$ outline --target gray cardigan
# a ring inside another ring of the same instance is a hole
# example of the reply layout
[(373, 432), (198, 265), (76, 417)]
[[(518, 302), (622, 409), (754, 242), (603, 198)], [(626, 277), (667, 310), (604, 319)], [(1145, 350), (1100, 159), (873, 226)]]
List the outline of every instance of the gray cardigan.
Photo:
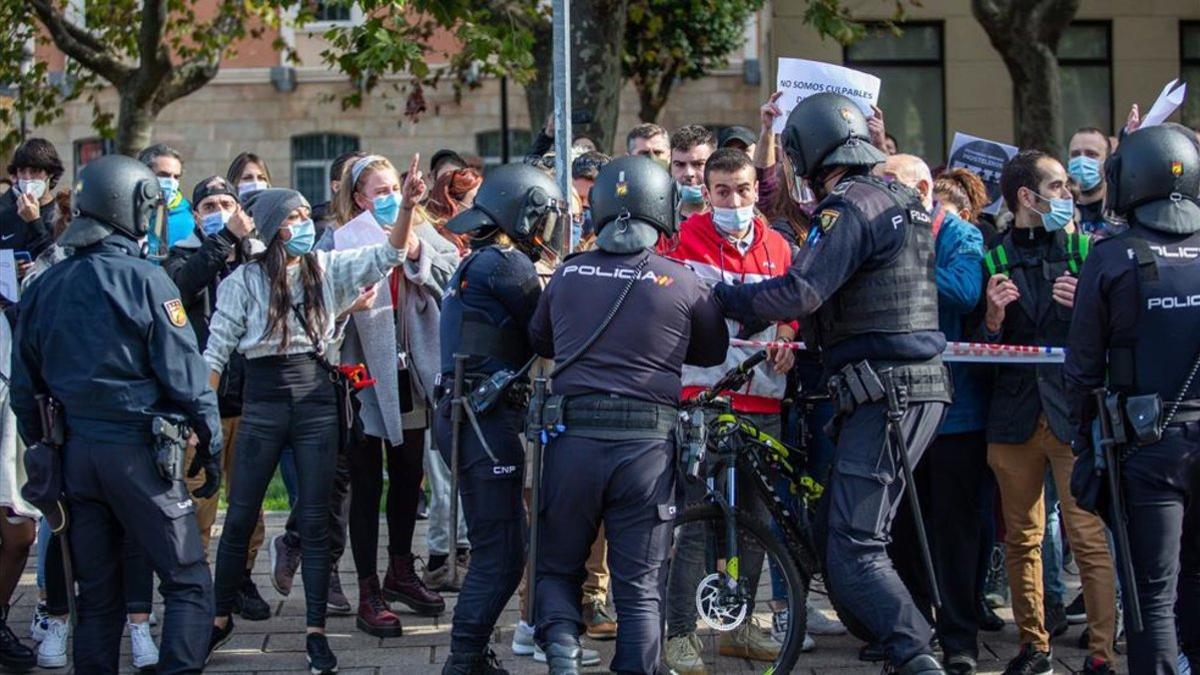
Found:
[[(374, 308), (352, 314), (341, 350), (341, 363), (365, 363), (376, 384), (363, 390), (359, 397), (362, 404), (360, 414), (366, 434), (386, 439), (395, 446), (403, 442), (403, 428), (422, 428), (427, 426), (426, 408), (431, 407), (434, 382), (440, 366), (439, 322), (442, 293), (460, 261), (456, 247), (445, 239), (428, 223), (422, 222), (414, 226), (414, 231), (422, 243), (420, 255), (416, 261), (405, 259), (397, 306), (393, 308), (388, 278), (377, 284), (377, 295)], [(413, 389), (414, 410), (412, 414), (401, 416), (397, 363), (398, 352), (406, 352)]]

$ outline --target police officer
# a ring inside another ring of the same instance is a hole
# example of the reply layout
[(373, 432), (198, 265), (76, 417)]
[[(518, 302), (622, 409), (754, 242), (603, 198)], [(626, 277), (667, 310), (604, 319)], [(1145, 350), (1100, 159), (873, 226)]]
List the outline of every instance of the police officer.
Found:
[(24, 293), (17, 333), (12, 402), (23, 436), (31, 442), (44, 436), (35, 396), (49, 395), (65, 409), (66, 442), (62, 452), (62, 470), (70, 522), (68, 533), (79, 590), (78, 621), (74, 645), (74, 664), (77, 672), (117, 673), (124, 614), (121, 574), (121, 540), (127, 534), (144, 551), (160, 580), (166, 606), (159, 673), (195, 673), (201, 670), (206, 655), (213, 612), (210, 577), (195, 520), (195, 505), (181, 481), (162, 478), (155, 464), (150, 422), (158, 414), (184, 415), (198, 437), (196, 471), (201, 463), (208, 479), (195, 496), (210, 497), (219, 485), (221, 430), (216, 398), (207, 383), (207, 369), (176, 288), (161, 268), (140, 257), (141, 243), (152, 227), (166, 228), (161, 192), (154, 174), (142, 164), (123, 156), (107, 156), (89, 163), (81, 172), (73, 194), (75, 217), (59, 242), (75, 253), (50, 269)]
[(888, 440), (885, 370), (908, 398), (901, 426), (912, 464), (916, 463), (936, 432), (950, 397), (946, 370), (939, 360), (946, 343), (938, 328), (931, 219), (913, 190), (869, 176), (870, 169), (886, 157), (871, 145), (865, 119), (855, 103), (842, 95), (821, 93), (802, 100), (790, 114), (782, 138), (795, 187), (806, 183), (819, 199), (807, 248), (785, 276), (754, 284), (716, 286), (715, 293), (727, 316), (745, 324), (801, 318), (809, 346), (819, 346), (838, 407), (839, 433), (834, 467), (823, 510), (827, 510), (826, 582), (832, 599), (860, 630), (883, 642), (891, 667), (907, 675), (943, 672), (930, 649), (931, 630), (891, 565), (886, 550), (891, 522), (906, 485), (898, 450)]
[[(567, 226), (567, 205), (557, 185), (547, 174), (528, 164), (509, 164), (490, 170), (478, 192), (473, 206), (446, 223), (450, 232), (469, 235), (472, 249), (449, 282), (441, 314), (441, 393), (433, 421), (438, 447), (448, 466), (453, 466), (451, 400), (456, 354), (467, 355), (462, 391), (469, 392), (482, 380), (502, 370), (518, 372), (533, 355), (526, 331), (542, 290), (534, 264), (556, 227)], [(458, 483), (472, 546), (472, 556), (453, 617), (450, 654), (442, 673), (485, 675), (505, 673), (488, 646), (495, 622), (520, 582), (524, 566), (526, 518), (522, 500), (524, 449), (519, 436), (524, 422), (524, 408), (506, 395), (491, 409), (461, 423), (459, 433)]]
[(542, 480), (541, 537), (547, 543), (536, 562), (536, 636), (547, 655), (551, 674), (577, 673), (581, 655), (579, 636), (583, 631), (579, 598), (589, 551), (602, 521), (606, 534), (620, 624), (612, 670), (622, 673), (654, 673), (658, 664), (662, 638), (661, 594), (674, 515), (674, 437), (683, 363), (710, 368), (722, 364), (729, 341), (725, 323), (708, 287), (690, 270), (653, 252), (660, 238), (676, 233), (672, 178), (661, 166), (643, 156), (624, 156), (602, 168), (591, 191), (597, 249), (568, 258), (554, 274), (539, 303), (529, 330), (535, 351), (556, 361), (551, 383), (554, 395), (563, 397), (562, 431), (546, 447)]
[[(1080, 273), (1065, 369), (1075, 437), (1072, 446), (1078, 456), (1075, 476), (1092, 471), (1093, 421), (1098, 415), (1093, 390), (1104, 385), (1107, 371), (1109, 390), (1129, 396), (1156, 395), (1163, 403), (1161, 440), (1136, 447), (1120, 469), (1133, 566), (1144, 631), (1128, 633), (1128, 664), (1131, 675), (1175, 673), (1180, 645), (1195, 672), (1200, 665), (1200, 506), (1200, 380), (1196, 375), (1200, 354), (1200, 186), (1200, 155), (1193, 132), (1173, 124), (1141, 129), (1127, 136), (1106, 166), (1109, 208), (1128, 222), (1130, 229), (1098, 243)], [(1175, 640), (1177, 620), (1181, 645)]]

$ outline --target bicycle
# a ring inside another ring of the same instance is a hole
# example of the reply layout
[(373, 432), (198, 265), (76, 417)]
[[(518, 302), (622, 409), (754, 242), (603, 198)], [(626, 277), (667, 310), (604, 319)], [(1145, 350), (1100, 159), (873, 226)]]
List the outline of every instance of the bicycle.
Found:
[[(721, 638), (751, 621), (748, 631), (758, 629), (750, 608), (759, 589), (750, 586), (772, 562), (782, 578), (789, 621), (773, 630), (781, 646), (763, 673), (789, 672), (799, 658), (805, 634), (805, 599), (810, 584), (822, 569), (812, 533), (811, 508), (824, 488), (806, 473), (807, 452), (779, 441), (733, 411), (729, 400), (719, 393), (738, 390), (746, 384), (753, 369), (765, 360), (766, 354), (760, 351), (724, 375), (717, 383), (683, 405), (681, 412), (684, 471), (690, 481), (703, 481), (704, 495), (700, 502), (688, 505), (677, 518), (668, 593), (665, 602), (682, 602), (682, 589), (694, 587), (696, 641), (708, 672), (721, 672), (719, 667), (730, 655), (738, 661), (728, 667), (744, 672), (750, 651), (726, 646), (730, 638)], [(779, 535), (739, 506), (738, 486), (745, 475), (778, 528)], [(665, 611), (670, 638), (672, 619), (686, 628), (691, 608), (671, 610), (669, 603)], [(795, 513), (784, 501), (775, 486), (785, 484), (797, 496)], [(697, 541), (703, 541), (703, 561), (696, 560)], [(698, 562), (704, 565), (698, 575), (693, 568)]]

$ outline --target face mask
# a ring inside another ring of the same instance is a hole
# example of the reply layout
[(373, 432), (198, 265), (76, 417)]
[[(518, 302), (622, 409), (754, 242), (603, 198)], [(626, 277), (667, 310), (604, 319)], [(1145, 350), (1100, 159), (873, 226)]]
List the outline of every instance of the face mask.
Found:
[(702, 187), (698, 185), (680, 185), (678, 187), (682, 203), (693, 205), (702, 204), (704, 200), (703, 197)]
[(737, 208), (713, 207), (713, 221), (718, 230), (728, 235), (738, 234), (748, 229), (752, 223), (754, 212), (753, 205)]
[(177, 179), (170, 177), (158, 177), (158, 183), (163, 194), (164, 202), (168, 204), (171, 202), (179, 186), (179, 182)]
[(203, 216), (201, 220), (201, 226), (202, 230), (206, 236), (211, 236), (223, 229), (230, 219), (233, 214), (223, 211), (217, 211)]
[(270, 186), (264, 181), (246, 181), (238, 184), (238, 195), (240, 199), (250, 193), (266, 189)]
[(1033, 193), (1040, 199), (1047, 202), (1050, 206), (1050, 212), (1040, 214), (1043, 226), (1048, 232), (1052, 232), (1063, 229), (1074, 217), (1074, 201), (1070, 198), (1063, 198), (1047, 199), (1039, 194)]
[(1068, 166), (1068, 173), (1079, 185), (1083, 191), (1090, 191), (1100, 184), (1102, 180), (1100, 162), (1093, 158), (1085, 156), (1078, 156), (1071, 159)]
[(25, 193), (32, 194), (35, 198), (40, 200), (45, 193), (47, 188), (46, 181), (39, 179), (18, 179), (18, 189), (20, 193), (25, 194)]
[(313, 247), (315, 243), (315, 228), (313, 220), (309, 219), (293, 225), (289, 228), (291, 232), (292, 236), (285, 244), (285, 249), (288, 254), (294, 256), (301, 256), (307, 254)]
[(391, 226), (397, 219), (400, 206), (400, 201), (397, 194), (393, 192), (386, 195), (378, 196), (373, 199), (373, 215), (377, 223), (381, 226)]

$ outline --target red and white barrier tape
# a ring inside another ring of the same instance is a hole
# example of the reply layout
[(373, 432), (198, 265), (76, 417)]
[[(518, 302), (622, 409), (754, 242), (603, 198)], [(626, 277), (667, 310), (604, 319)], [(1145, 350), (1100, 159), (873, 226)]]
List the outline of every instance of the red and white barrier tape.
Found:
[[(958, 342), (948, 342), (942, 359), (947, 362), (999, 363), (1006, 364), (1051, 364), (1064, 362), (1066, 351), (1060, 347)], [(807, 350), (804, 342), (774, 342), (738, 339), (730, 339), (731, 346), (738, 346), (762, 348), (783, 344), (794, 350)]]

